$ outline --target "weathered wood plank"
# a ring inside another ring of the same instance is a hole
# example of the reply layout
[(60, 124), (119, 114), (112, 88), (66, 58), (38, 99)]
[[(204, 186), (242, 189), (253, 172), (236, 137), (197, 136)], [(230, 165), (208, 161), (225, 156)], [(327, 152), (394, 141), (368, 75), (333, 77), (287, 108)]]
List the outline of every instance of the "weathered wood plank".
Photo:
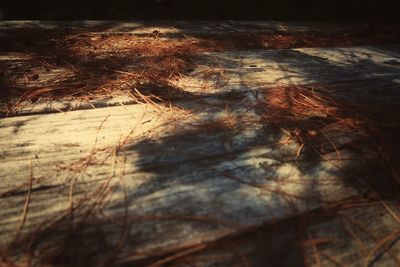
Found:
[[(43, 115), (1, 119), (2, 153), (6, 155), (0, 163), (0, 173), (2, 181), (1, 224), (2, 246), (8, 246), (15, 236), (26, 195), (26, 183), (29, 178), (29, 160), (33, 158), (33, 177), (35, 177), (29, 211), (21, 237), (30, 236), (34, 231), (41, 242), (37, 241), (35, 253), (41, 253), (56, 240), (66, 236), (71, 222), (71, 185), (74, 180), (74, 216), (80, 235), (85, 236), (97, 229), (111, 244), (117, 242), (121, 231), (120, 226), (109, 223), (109, 219), (131, 224), (125, 249), (121, 251), (119, 261), (124, 262), (127, 256), (130, 261), (170, 252), (191, 243), (211, 241), (232, 234), (245, 227), (254, 227), (265, 223), (284, 219), (309, 210), (364, 194), (365, 189), (353, 185), (350, 178), (339, 169), (355, 169), (354, 162), (359, 161), (359, 156), (349, 151), (341, 151), (344, 161), (331, 163), (319, 160), (300, 160), (295, 156), (299, 146), (279, 144), (280, 137), (270, 137), (259, 120), (259, 115), (251, 108), (254, 103), (248, 96), (234, 102), (218, 99), (205, 99), (191, 103), (186, 101), (179, 106), (191, 115), (179, 117), (179, 113), (169, 111), (169, 107), (149, 107), (145, 105), (138, 105)], [(43, 232), (47, 226), (51, 229), (51, 219), (61, 215), (65, 218), (58, 222), (51, 234)], [(86, 238), (78, 246), (93, 246), (94, 239)], [(130, 136), (123, 145), (118, 146), (118, 141)], [(91, 153), (97, 136), (96, 153)], [(13, 191), (15, 184), (24, 185)], [(36, 255), (36, 260), (43, 261), (43, 257)], [(93, 248), (107, 254), (103, 248)], [(94, 214), (84, 217), (92, 209)], [(97, 211), (104, 215), (98, 218)]]
[(378, 242), (395, 230), (390, 226), (398, 224), (384, 209), (378, 202), (369, 206), (360, 206), (341, 210), (337, 215), (321, 212), (293, 218), (289, 220), (276, 223), (249, 230), (225, 240), (220, 244), (216, 243), (189, 256), (178, 257), (170, 261), (168, 266), (259, 266), (319, 266), (363, 266), (367, 265), (388, 266), (398, 266), (398, 255), (400, 255), (400, 246), (398, 241), (394, 240), (386, 247), (374, 251)]
[[(194, 73), (178, 81), (179, 86), (193, 92), (217, 93), (232, 90), (255, 89), (262, 86), (282, 84), (299, 84), (328, 83), (346, 81), (363, 80), (373, 78), (398, 78), (400, 67), (400, 54), (398, 46), (382, 47), (318, 48), (290, 49), (255, 51), (239, 51), (219, 53), (208, 53), (198, 61), (200, 66)], [(210, 75), (211, 79), (204, 80), (202, 73), (207, 74), (207, 70), (220, 70), (214, 75)]]
[[(244, 91), (262, 89), (271, 86), (290, 84), (299, 85), (321, 83), (335, 83), (349, 81), (361, 81), (366, 80), (365, 85), (373, 79), (386, 79), (392, 81), (392, 87), (397, 85), (400, 78), (400, 47), (392, 44), (391, 46), (371, 47), (325, 48), (315, 48), (251, 51), (238, 51), (218, 53), (207, 53), (197, 58), (195, 64), (199, 66), (189, 74), (178, 80), (175, 84), (180, 90), (192, 93), (196, 95), (206, 95), (219, 94), (234, 91)], [(102, 99), (82, 101), (71, 100), (46, 102), (39, 101), (34, 103), (27, 101), (20, 103), (16, 112), (20, 114), (29, 114), (53, 112), (109, 106), (135, 103), (134, 99), (128, 94), (121, 92), (114, 97)], [(7, 112), (8, 107), (4, 104), (0, 108), (3, 117)], [(60, 70), (56, 73), (66, 73)]]

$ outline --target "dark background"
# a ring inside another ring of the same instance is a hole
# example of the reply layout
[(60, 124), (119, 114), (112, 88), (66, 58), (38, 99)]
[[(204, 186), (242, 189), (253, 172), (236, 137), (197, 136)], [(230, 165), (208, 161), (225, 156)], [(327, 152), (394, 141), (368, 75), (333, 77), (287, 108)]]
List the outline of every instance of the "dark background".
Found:
[(0, 0), (0, 20), (27, 19), (64, 20), (99, 19), (106, 19), (125, 20), (129, 19), (144, 20), (224, 20), (228, 19), (233, 20), (332, 20), (365, 21), (375, 20), (384, 21), (399, 21), (400, 14), (399, 9), (399, 0), (235, 0), (124, 0), (7, 0)]

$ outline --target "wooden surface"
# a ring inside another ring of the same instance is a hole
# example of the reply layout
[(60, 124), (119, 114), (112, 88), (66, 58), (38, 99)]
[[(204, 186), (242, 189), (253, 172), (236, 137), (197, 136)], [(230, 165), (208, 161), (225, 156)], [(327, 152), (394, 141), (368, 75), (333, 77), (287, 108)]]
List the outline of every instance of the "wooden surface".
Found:
[[(0, 246), (2, 254), (19, 264), (26, 262), (29, 254), (33, 265), (96, 266), (100, 264), (124, 266), (219, 266), (397, 266), (400, 253), (398, 200), (391, 198), (381, 199), (368, 195), (372, 186), (388, 177), (362, 151), (353, 151), (345, 147), (339, 149), (341, 160), (337, 158), (337, 150), (323, 156), (326, 160), (310, 156), (307, 150), (298, 157), (299, 144), (285, 141), (288, 137), (263, 122), (257, 104), (271, 86), (294, 84), (298, 85), (327, 84), (326, 93), (335, 98), (360, 100), (372, 90), (393, 91), (392, 98), (399, 98), (400, 74), (400, 45), (337, 48), (314, 48), (238, 51), (206, 53), (196, 59), (197, 68), (190, 74), (177, 81), (176, 86), (195, 95), (169, 104), (142, 101), (138, 102), (128, 97), (97, 100), (90, 104), (58, 100), (50, 104), (25, 102), (18, 115), (0, 119)], [(211, 67), (221, 69), (221, 74), (206, 81), (200, 77), (203, 70)], [(132, 30), (132, 24), (118, 25), (125, 30)], [(10, 22), (12, 28), (18, 23)]]
[[(198, 95), (221, 94), (232, 91), (243, 91), (256, 90), (268, 86), (294, 84), (337, 83), (343, 82), (372, 81), (364, 84), (377, 83), (386, 81), (385, 86), (393, 82), (394, 86), (399, 83), (400, 59), (399, 61), (400, 46), (396, 45), (387, 45), (389, 46), (371, 47), (319, 48), (307, 48), (257, 51), (258, 50), (212, 53), (206, 53), (196, 59), (197, 68), (190, 74), (175, 82), (176, 86), (187, 92)], [(33, 103), (28, 100), (19, 104), (17, 114), (29, 114), (54, 112), (129, 104), (136, 103), (129, 95), (122, 94), (111, 97), (100, 99), (95, 101), (77, 100), (40, 101)], [(7, 106), (3, 103), (0, 107), (0, 115), (5, 116), (7, 112)], [(204, 73), (211, 70), (215, 72), (205, 78)], [(20, 64), (25, 60), (20, 57), (14, 60)], [(54, 70), (55, 74), (62, 73), (64, 69)], [(11, 60), (8, 56), (6, 60)]]

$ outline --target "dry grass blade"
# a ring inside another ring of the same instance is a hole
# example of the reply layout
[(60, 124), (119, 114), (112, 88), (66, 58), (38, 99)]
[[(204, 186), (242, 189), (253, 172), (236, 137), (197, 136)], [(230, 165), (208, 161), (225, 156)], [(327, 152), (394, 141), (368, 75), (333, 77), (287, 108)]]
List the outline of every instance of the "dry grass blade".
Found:
[(188, 249), (187, 249), (170, 256), (155, 262), (147, 266), (148, 267), (157, 267), (162, 266), (167, 263), (171, 262), (180, 258), (184, 257), (188, 255), (191, 255), (207, 248), (207, 244), (201, 244)]
[[(391, 249), (386, 245), (389, 241), (399, 238), (400, 234), (400, 230), (398, 229), (397, 229), (386, 236), (379, 241), (370, 251), (365, 259), (364, 266), (366, 267), (370, 266), (369, 264), (372, 257), (375, 253), (383, 247), (384, 247), (386, 251), (387, 250)], [(400, 259), (397, 257), (392, 255), (393, 258), (396, 262), (399, 267), (400, 265)]]
[(319, 253), (326, 258), (331, 262), (335, 264), (337, 266), (338, 266), (342, 267), (347, 266), (339, 261), (339, 260), (332, 256), (326, 253), (322, 252)]
[(303, 221), (305, 232), (306, 230), (308, 240), (307, 240), (310, 245), (311, 246), (315, 261), (316, 266), (322, 267), (321, 266), (321, 260), (320, 253), (317, 246), (318, 242), (316, 242), (311, 233), (307, 225), (306, 226), (306, 221)]
[[(87, 169), (91, 162), (96, 150), (95, 151), (96, 147), (99, 133), (105, 122), (111, 115), (112, 114), (109, 114), (102, 120), (98, 128), (97, 127), (96, 135), (92, 150), (91, 151), (88, 157), (85, 159), (86, 161), (80, 169), (81, 174), (82, 178), (86, 173)], [(74, 202), (73, 197), (74, 189), (76, 178), (76, 176), (75, 176), (71, 178), (68, 195), (69, 197), (69, 203), (70, 211), (71, 225), (73, 229), (74, 227)]]
[(33, 171), (32, 160), (30, 160), (30, 172), (28, 188), (26, 197), (24, 205), (23, 211), (20, 222), (18, 226), (17, 231), (15, 238), (15, 241), (18, 241), (19, 238), (23, 227), (25, 223), (26, 219), (29, 209), (29, 205), (31, 197), (32, 186), (33, 182)]

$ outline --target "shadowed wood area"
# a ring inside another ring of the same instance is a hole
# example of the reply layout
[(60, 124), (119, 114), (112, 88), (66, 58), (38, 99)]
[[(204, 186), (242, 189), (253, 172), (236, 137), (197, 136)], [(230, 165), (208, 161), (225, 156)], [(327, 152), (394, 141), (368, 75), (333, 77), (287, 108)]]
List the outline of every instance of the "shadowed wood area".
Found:
[(0, 22), (1, 106), (0, 139), (0, 265), (9, 266), (350, 266), (400, 266), (399, 158), (400, 140), (400, 40), (396, 26), (382, 26), (380, 34), (366, 35), (362, 25), (325, 25), (255, 22), (237, 22), (167, 23), (85, 22), (66, 24), (51, 22)]

